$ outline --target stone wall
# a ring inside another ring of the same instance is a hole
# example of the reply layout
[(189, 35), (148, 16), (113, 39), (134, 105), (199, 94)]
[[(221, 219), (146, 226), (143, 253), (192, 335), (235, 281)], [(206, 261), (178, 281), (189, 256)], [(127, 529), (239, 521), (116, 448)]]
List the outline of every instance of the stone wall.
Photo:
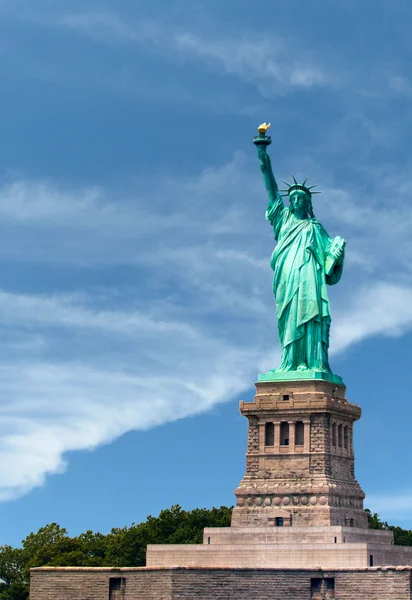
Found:
[(113, 578), (123, 578), (124, 582), (121, 592), (121, 600), (171, 600), (171, 570), (164, 570), (97, 568), (86, 568), (64, 567), (46, 568), (31, 569), (30, 580), (30, 600), (86, 600), (115, 600), (110, 592), (109, 581)]
[(109, 578), (122, 578), (123, 583), (120, 593), (121, 600), (248, 600), (252, 598), (256, 600), (321, 600), (328, 599), (347, 600), (411, 600), (411, 568), (346, 569), (329, 571), (302, 569), (265, 569), (189, 568), (167, 569), (126, 568), (122, 569), (98, 568), (48, 568), (31, 569), (31, 600), (115, 600), (109, 593)]
[[(299, 569), (315, 568), (320, 567), (330, 569), (349, 567), (354, 568), (366, 568), (369, 563), (368, 545), (364, 543), (346, 543), (312, 544), (292, 543), (270, 544), (245, 544), (182, 544), (178, 545), (170, 544), (147, 545), (147, 567), (184, 567), (201, 568), (212, 567), (216, 568), (223, 566), (234, 569), (239, 568), (268, 568), (281, 569), (293, 567)], [(410, 559), (406, 564), (410, 564)]]
[(354, 480), (354, 462), (353, 458), (349, 457), (338, 457), (331, 454), (330, 460), (332, 477), (338, 479), (349, 481)]
[(224, 527), (220, 528), (212, 527), (203, 529), (203, 545), (224, 544), (242, 545), (247, 544), (298, 544), (367, 543), (374, 547), (378, 551), (389, 549), (395, 549), (408, 554), (406, 562), (393, 561), (392, 556), (390, 561), (380, 562), (376, 559), (375, 566), (394, 565), (408, 565), (412, 557), (412, 547), (393, 546), (394, 542), (393, 532), (388, 530), (377, 530), (336, 526), (329, 526), (325, 527), (267, 527), (263, 528), (255, 527)]
[(372, 569), (365, 572), (361, 572), (357, 571), (341, 573), (335, 573), (335, 600), (402, 600), (406, 598), (411, 598), (411, 577), (410, 570), (381, 569), (377, 570)]

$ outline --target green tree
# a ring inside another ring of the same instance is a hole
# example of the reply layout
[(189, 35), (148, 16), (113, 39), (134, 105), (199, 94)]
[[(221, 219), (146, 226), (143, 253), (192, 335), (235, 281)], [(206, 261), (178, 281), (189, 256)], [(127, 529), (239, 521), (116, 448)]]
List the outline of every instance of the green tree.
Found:
[(389, 524), (387, 522), (381, 521), (379, 516), (376, 512), (372, 514), (370, 510), (366, 509), (368, 516), (368, 525), (370, 529), (387, 530), (391, 530), (394, 535), (394, 544), (402, 546), (412, 546), (412, 530), (406, 530), (398, 526), (387, 525)]
[(412, 546), (412, 530), (405, 530), (398, 526), (389, 526), (389, 529), (393, 531), (394, 535), (394, 544), (404, 546)]
[(381, 521), (379, 516), (376, 512), (372, 514), (370, 510), (369, 509), (365, 509), (366, 514), (367, 512), (368, 520), (368, 528), (371, 529), (383, 530), (388, 529), (389, 525), (385, 522)]
[(185, 511), (177, 504), (168, 509), (161, 511), (158, 517), (148, 516), (146, 522), (119, 529), (114, 529), (107, 537), (107, 563), (116, 566), (132, 565), (141, 566), (145, 565), (146, 548), (148, 544), (194, 544), (202, 542), (203, 532), (203, 527), (226, 527), (230, 526), (232, 507), (224, 507), (208, 509), (195, 509), (191, 511)]
[(0, 600), (26, 600), (28, 595), (29, 579), (30, 568), (41, 566), (101, 566), (105, 564), (105, 546), (106, 536), (89, 531), (73, 538), (69, 537), (66, 530), (55, 523), (44, 526), (36, 533), (29, 534), (22, 543), (22, 548), (13, 548), (9, 546), (0, 546)]
[(8, 545), (0, 546), (0, 598), (3, 600), (26, 600), (28, 593), (28, 583), (24, 573), (25, 560), (23, 548), (14, 548)]

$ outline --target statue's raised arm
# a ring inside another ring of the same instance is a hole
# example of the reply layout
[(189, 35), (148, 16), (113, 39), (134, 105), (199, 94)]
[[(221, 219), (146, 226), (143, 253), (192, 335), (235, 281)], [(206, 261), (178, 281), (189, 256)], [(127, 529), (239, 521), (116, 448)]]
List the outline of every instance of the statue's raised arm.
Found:
[(278, 187), (272, 169), (270, 158), (266, 150), (267, 146), (271, 144), (271, 137), (266, 135), (267, 131), (271, 124), (262, 123), (258, 128), (258, 134), (260, 134), (253, 139), (254, 143), (257, 147), (258, 151), (258, 155), (260, 162), (260, 167), (264, 178), (265, 186), (267, 190), (269, 198), (272, 202), (277, 199), (278, 191)]
[(269, 203), (266, 212), (266, 219), (269, 220), (274, 228), (275, 238), (278, 239), (279, 228), (281, 224), (282, 214), (285, 207), (281, 196), (279, 192), (277, 183), (272, 170), (270, 157), (267, 152), (267, 148), (271, 143), (271, 137), (266, 135), (271, 124), (262, 123), (258, 128), (258, 135), (253, 140), (258, 150), (258, 157), (260, 161), (260, 166), (264, 179), (265, 186), (269, 197)]

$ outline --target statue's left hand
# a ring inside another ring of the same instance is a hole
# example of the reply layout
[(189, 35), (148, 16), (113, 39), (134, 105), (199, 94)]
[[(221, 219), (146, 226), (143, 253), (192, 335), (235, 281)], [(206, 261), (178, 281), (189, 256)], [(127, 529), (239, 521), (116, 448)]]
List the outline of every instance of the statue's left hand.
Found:
[(329, 249), (328, 250), (328, 255), (332, 257), (337, 261), (338, 261), (342, 258), (344, 254), (345, 240), (339, 236), (337, 236), (331, 240), (331, 244)]
[(342, 247), (338, 247), (332, 249), (331, 253), (334, 257), (337, 261), (338, 260), (343, 256), (343, 252), (344, 252)]

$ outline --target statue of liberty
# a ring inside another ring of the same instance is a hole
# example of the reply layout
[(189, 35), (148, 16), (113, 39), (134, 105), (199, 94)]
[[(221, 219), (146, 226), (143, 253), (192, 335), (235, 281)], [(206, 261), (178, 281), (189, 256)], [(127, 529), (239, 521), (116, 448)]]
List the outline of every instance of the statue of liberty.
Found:
[(260, 164), (269, 198), (269, 202), (266, 212), (266, 219), (272, 224), (277, 244), (271, 257), (271, 266), (274, 272), (273, 289), (275, 297), (279, 336), (282, 347), (282, 356), (279, 368), (259, 376), (259, 380), (289, 379), (294, 378), (321, 378), (339, 383), (343, 381), (337, 376), (332, 374), (328, 359), (329, 336), (331, 319), (326, 285), (333, 285), (339, 282), (343, 271), (345, 241), (340, 237), (331, 238), (320, 222), (315, 217), (312, 204), (313, 186), (306, 186), (307, 179), (299, 184), (293, 175), (294, 184), (285, 183), (287, 188), (284, 195), (288, 196), (290, 204), (285, 206), (272, 170), (270, 157), (267, 153), (267, 147), (271, 142), (271, 138), (265, 135), (269, 126), (264, 123), (258, 129), (259, 135), (253, 139), (257, 147)]

